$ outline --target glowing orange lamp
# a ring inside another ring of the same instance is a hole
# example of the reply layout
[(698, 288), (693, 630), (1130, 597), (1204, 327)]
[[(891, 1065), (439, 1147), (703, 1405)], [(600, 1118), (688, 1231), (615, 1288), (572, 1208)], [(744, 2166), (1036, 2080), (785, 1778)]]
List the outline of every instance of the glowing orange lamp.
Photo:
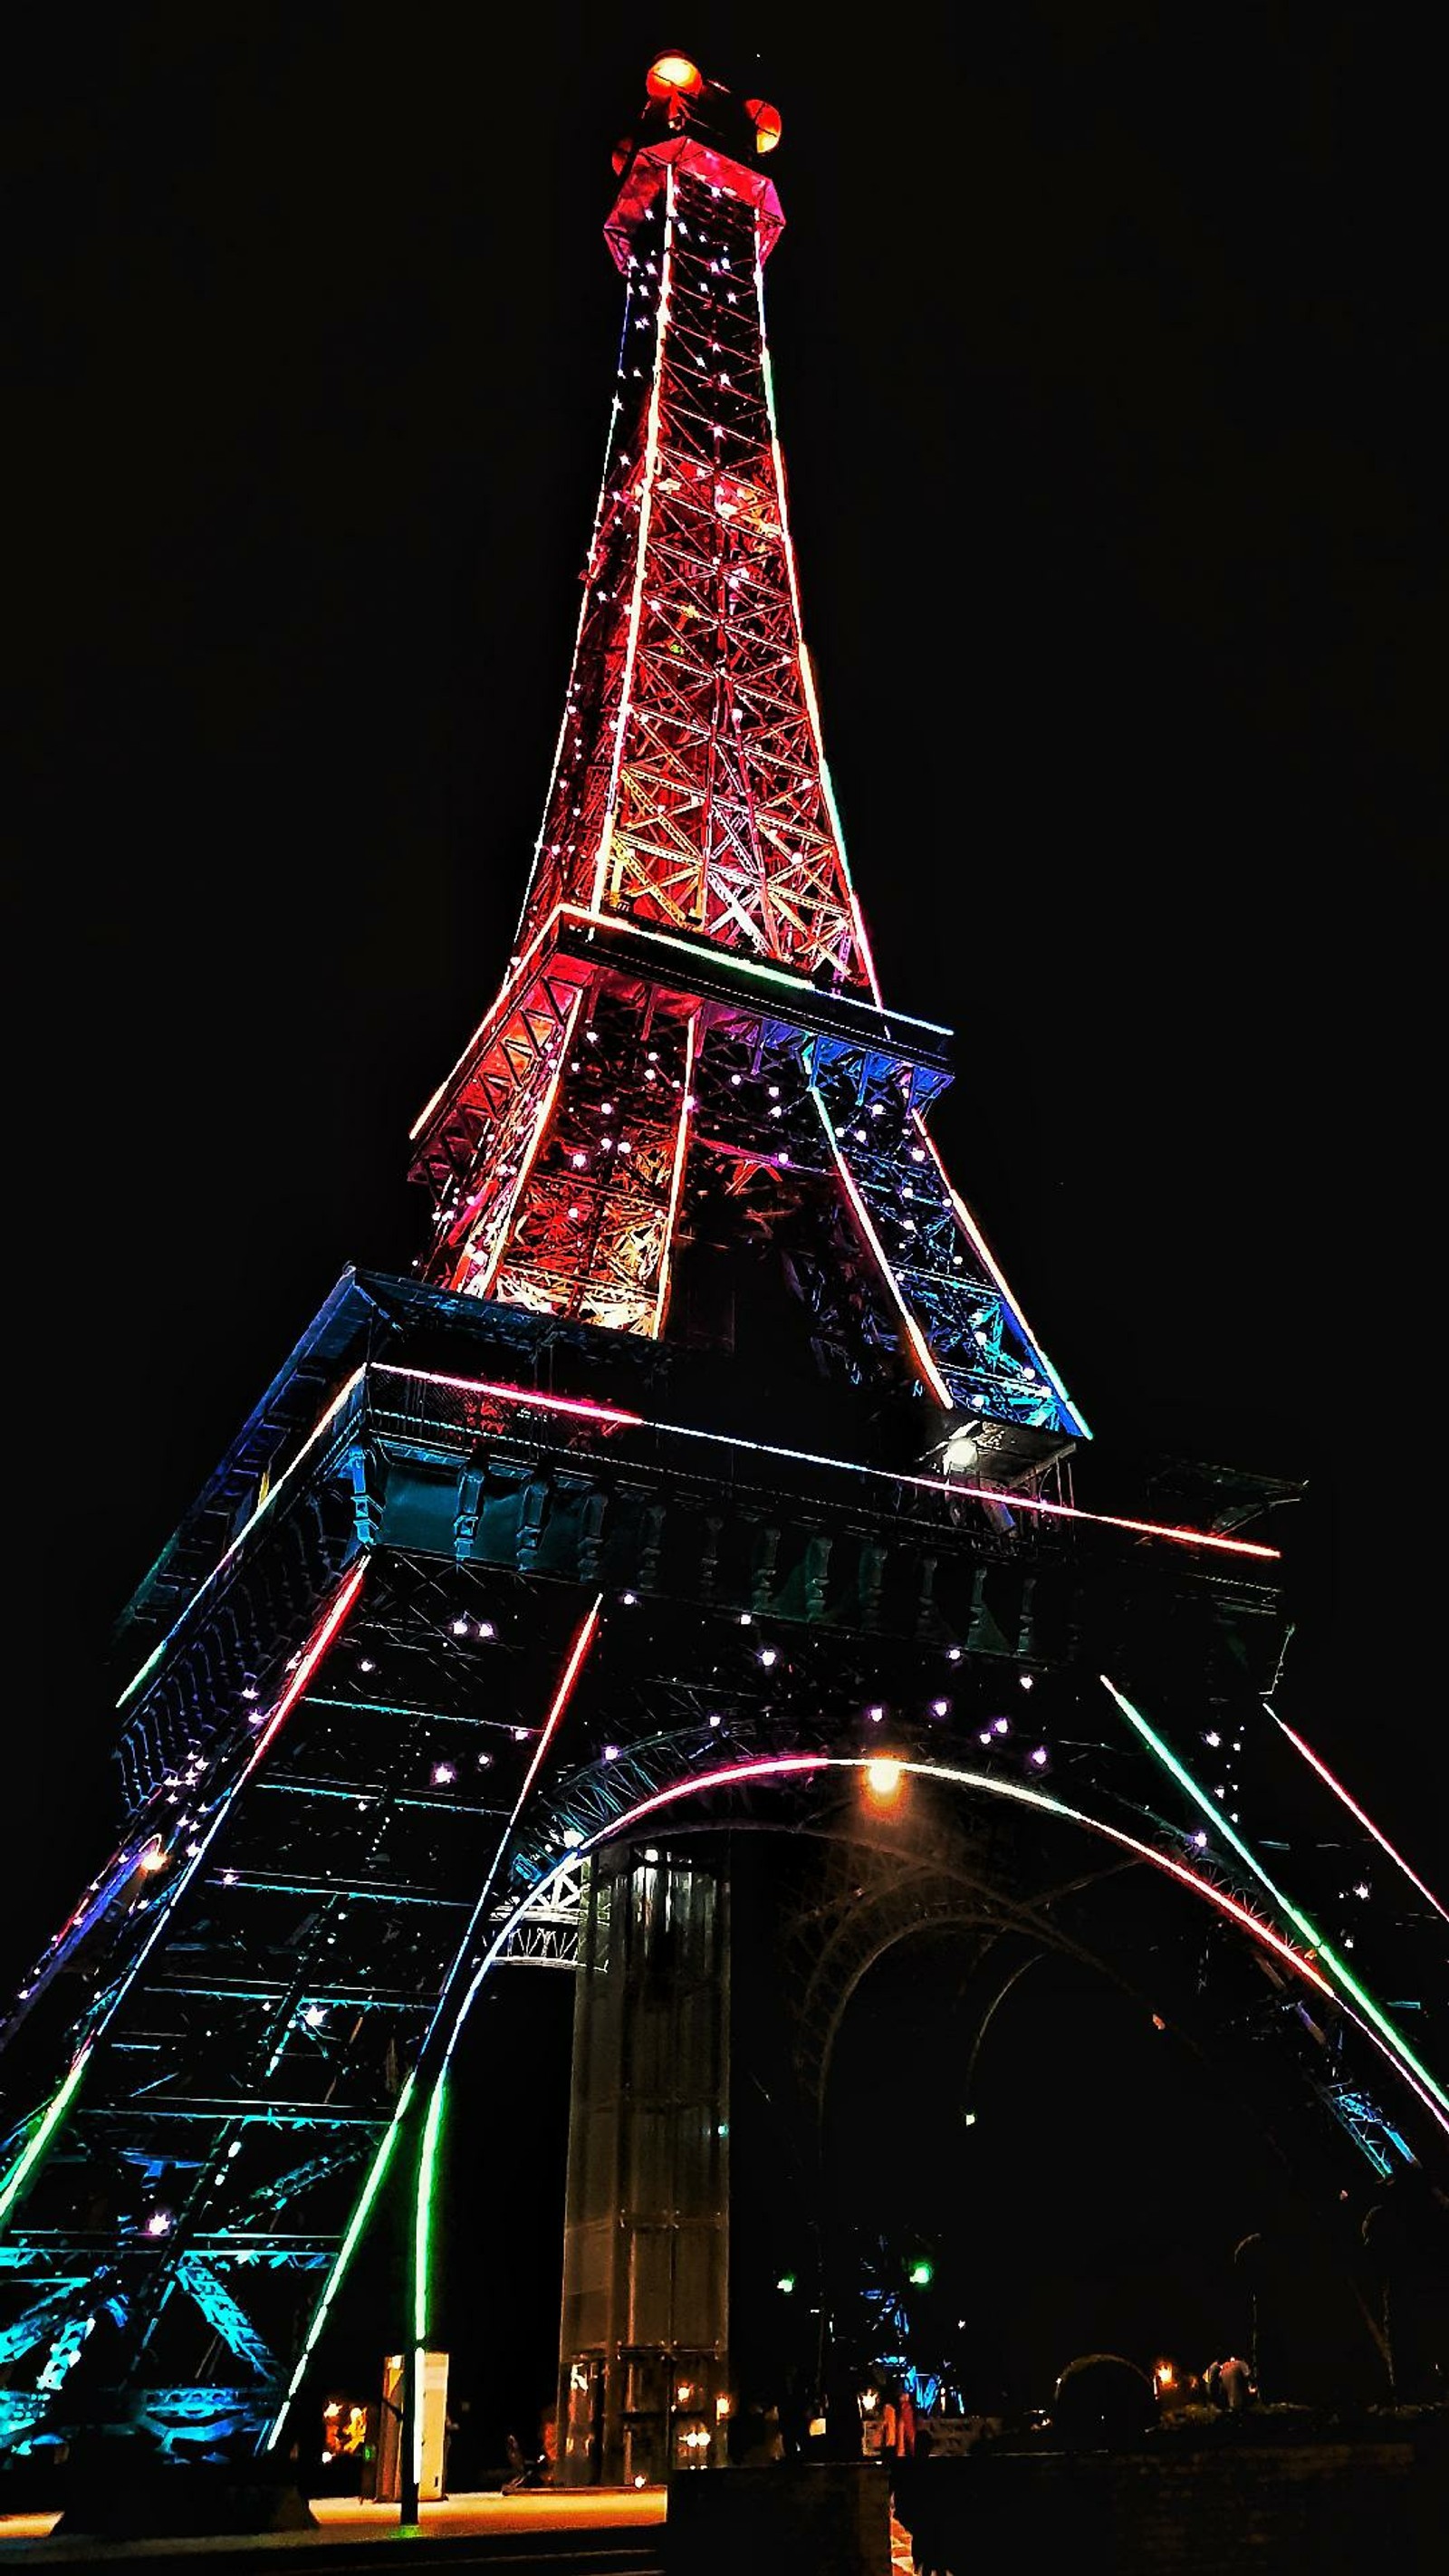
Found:
[(755, 126), (755, 146), (758, 153), (767, 153), (777, 147), (782, 131), (782, 121), (779, 111), (771, 104), (760, 99), (748, 99), (745, 103), (746, 111)]
[(646, 75), (646, 90), (651, 97), (662, 100), (670, 99), (677, 95), (694, 96), (704, 87), (703, 77), (697, 66), (683, 54), (667, 53), (656, 59)]

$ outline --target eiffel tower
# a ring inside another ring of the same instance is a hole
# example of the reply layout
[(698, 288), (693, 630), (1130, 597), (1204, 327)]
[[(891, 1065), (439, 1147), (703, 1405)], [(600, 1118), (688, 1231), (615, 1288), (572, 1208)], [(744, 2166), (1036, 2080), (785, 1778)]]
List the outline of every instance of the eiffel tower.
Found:
[[(125, 1615), (117, 1729), (125, 1817), (116, 1851), (38, 1958), (3, 2025), (9, 2133), (0, 2157), (0, 2430), (11, 2452), (101, 2424), (177, 2459), (284, 2453), (327, 2360), (329, 2322), (385, 2202), (412, 2210), (409, 2312), (376, 2325), (407, 2356), (404, 2499), (418, 2495), (421, 2373), (447, 2303), (436, 2207), (451, 2072), (489, 1978), (528, 1965), (569, 1969), (577, 1998), (561, 2352), (562, 2476), (632, 2480), (721, 2460), (731, 2399), (729, 2236), (731, 2030), (728, 1842), (687, 1825), (950, 1816), (933, 1858), (888, 1859), (871, 1881), (888, 1935), (948, 1911), (966, 1833), (1002, 1923), (1052, 1939), (1095, 1860), (1151, 1895), (1183, 1961), (1176, 2005), (1247, 2105), (1271, 2063), (1274, 2115), (1327, 2180), (1442, 2161), (1449, 2103), (1429, 2064), (1444, 1909), (1274, 1706), (1284, 1482), (1183, 1466), (1124, 1508), (1091, 1508), (1090, 1432), (933, 1141), (930, 1112), (951, 1076), (951, 1033), (886, 1003), (847, 862), (805, 637), (765, 326), (764, 273), (784, 223), (772, 175), (781, 119), (669, 55), (654, 64), (604, 232), (625, 292), (619, 367), (556, 755), (515, 942), (498, 994), (412, 1131), (432, 1232), (415, 1278), (346, 1269), (169, 1542)], [(864, 1938), (846, 1906), (806, 1970), (802, 2028), (817, 2072)]]

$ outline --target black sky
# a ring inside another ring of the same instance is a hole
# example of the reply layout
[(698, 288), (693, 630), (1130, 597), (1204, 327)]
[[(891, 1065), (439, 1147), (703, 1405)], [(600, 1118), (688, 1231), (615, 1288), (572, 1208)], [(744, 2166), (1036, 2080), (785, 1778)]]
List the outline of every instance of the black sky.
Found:
[(405, 1133), (499, 980), (547, 779), (612, 380), (619, 288), (601, 241), (610, 158), (661, 43), (780, 104), (786, 234), (768, 272), (772, 340), (809, 634), (851, 856), (889, 993), (961, 1030), (960, 1073), (937, 1132), (1048, 1346), (1097, 1431), (1314, 1478), (1298, 1577), (1314, 1616), (1292, 1679), (1305, 1723), (1373, 1788), (1424, 1866), (1437, 1863), (1421, 1788), (1436, 1651), (1412, 1579), (1432, 1570), (1434, 1358), (1407, 1320), (1404, 1280), (1428, 1265), (1426, 1088), (1436, 1049), (1415, 985), (1431, 946), (1440, 634), (1429, 605), (1442, 489), (1427, 85), (1370, 14), (1325, 4), (1218, 10), (1036, 0), (998, 12), (924, 6), (855, 34), (826, 9), (494, 8), (178, 3), (47, 14), (47, 60), (15, 85), (24, 460), (13, 481), (23, 764), (35, 788), (13, 974), (11, 1379), (35, 1413), (11, 1454), (28, 1560), (11, 1604), (18, 1646), (36, 1651), (12, 1720), (21, 1961), (100, 1855), (108, 1801), (107, 1623), (348, 1258), (402, 1270), (419, 1245)]

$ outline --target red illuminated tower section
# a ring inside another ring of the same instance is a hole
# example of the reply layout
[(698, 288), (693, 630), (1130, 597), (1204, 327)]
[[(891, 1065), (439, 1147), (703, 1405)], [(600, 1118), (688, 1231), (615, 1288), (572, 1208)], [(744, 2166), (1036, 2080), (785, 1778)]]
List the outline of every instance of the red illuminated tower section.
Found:
[(937, 1159), (922, 1113), (947, 1076), (946, 1032), (884, 1009), (843, 845), (804, 637), (765, 327), (764, 266), (783, 225), (777, 193), (757, 159), (779, 138), (773, 111), (732, 99), (680, 62), (678, 87), (658, 78), (639, 133), (616, 154), (622, 182), (605, 233), (627, 288), (616, 395), (554, 770), (510, 971), (496, 1003), (413, 1132), (438, 1215), (426, 1276), (452, 1290), (645, 1337), (710, 1338), (707, 1293), (675, 1300), (681, 1257), (765, 1234), (787, 1250), (801, 1339), (816, 1370), (862, 1384), (904, 1364), (997, 1474), (1028, 1475), (1084, 1428)]

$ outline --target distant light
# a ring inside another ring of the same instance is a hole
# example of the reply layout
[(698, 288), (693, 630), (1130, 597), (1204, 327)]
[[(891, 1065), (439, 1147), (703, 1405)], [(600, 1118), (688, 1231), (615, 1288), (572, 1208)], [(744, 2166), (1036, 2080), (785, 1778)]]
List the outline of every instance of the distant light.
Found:
[(144, 2225), (144, 2232), (149, 2238), (157, 2239), (169, 2234), (174, 2224), (173, 2214), (168, 2210), (161, 2208), (155, 2208), (149, 2214)]
[(1370, 1889), (1367, 1883), (1362, 1881), (1354, 1885), (1353, 1894), (1360, 1900), (1367, 1901), (1370, 1896)]
[(996, 1718), (993, 1722), (993, 1732), (999, 1736), (1004, 1735), (1010, 1730), (1010, 1721), (1003, 1716)]
[(604, 1745), (602, 1759), (607, 1763), (611, 1763), (619, 1758), (620, 1748), (615, 1742)]
[(963, 1650), (959, 1645), (952, 1645), (947, 1650), (947, 1660), (954, 1664), (961, 1662)]
[(884, 1721), (885, 1713), (884, 1705), (876, 1703), (869, 1706), (866, 1711), (867, 1718), (873, 1723), (879, 1724)]
[(993, 1740), (993, 1730), (989, 1727), (980, 1731), (979, 1740), (983, 1747), (989, 1747)]
[(138, 1868), (149, 1874), (166, 1867), (167, 1854), (158, 1846), (152, 1846), (140, 1854)]
[(778, 1659), (777, 1649), (766, 1645), (759, 1650), (758, 1659), (763, 1668), (769, 1669), (773, 1667)]
[(646, 1864), (655, 1865), (659, 1862), (660, 1855), (658, 1849), (652, 1846), (646, 1848), (643, 1856)]
[(633, 1590), (622, 1592), (621, 1601), (624, 1606), (637, 1606), (638, 1596)]
[(1216, 1748), (1220, 1746), (1222, 1738), (1219, 1731), (1214, 1730), (1204, 1732), (1203, 1741), (1209, 1748)]
[(880, 1799), (893, 1799), (900, 1791), (904, 1771), (900, 1760), (888, 1757), (880, 1757), (871, 1760), (865, 1767), (866, 1784), (871, 1794)]
[(1206, 1829), (1199, 1829), (1192, 1835), (1191, 1840), (1194, 1847), (1200, 1850), (1206, 1848), (1208, 1840)]
[(939, 1697), (931, 1702), (931, 1710), (933, 1715), (938, 1718), (944, 1718), (950, 1714), (951, 1706), (950, 1699), (943, 1697)]
[(963, 2125), (969, 2128), (977, 2124), (978, 2114), (972, 2109), (963, 2110)]
[(579, 1827), (569, 1826), (563, 1830), (562, 1841), (565, 1849), (572, 1850), (579, 1848), (585, 1838)]
[(1034, 1684), (1034, 1677), (1028, 1673), (1023, 1673), (1019, 1678), (1019, 1686), (1024, 1691), (1030, 1691)]
[(490, 1641), (496, 1637), (496, 1629), (494, 1623), (488, 1620), (482, 1620), (477, 1623), (477, 1634), (480, 1639)]
[(456, 1778), (456, 1770), (453, 1763), (444, 1761), (433, 1764), (431, 1775), (432, 1786), (452, 1785)]
[(325, 2021), (325, 2007), (315, 2002), (305, 2007), (302, 2018), (309, 2028), (316, 2029)]
[(792, 2273), (787, 2272), (778, 2276), (776, 2283), (777, 2291), (787, 2295), (793, 2293), (797, 2285), (796, 2276)]
[(468, 1623), (466, 1617), (458, 1616), (452, 1621), (452, 1634), (460, 1638), (467, 1634)]
[(927, 2258), (921, 2257), (911, 2265), (908, 2276), (911, 2285), (919, 2287), (930, 2286), (934, 2277), (934, 2264)]
[(722, 1719), (720, 1713), (712, 1713), (709, 1717), (708, 1722), (711, 1729), (718, 1729), (722, 1723)]
[(359, 1660), (359, 1670), (364, 1673), (370, 1673), (376, 1669), (373, 1659), (362, 1656)]
[(1040, 1746), (1032, 1750), (1029, 1758), (1033, 1766), (1040, 1768), (1045, 1766), (1048, 1760), (1048, 1752), (1046, 1747)]

